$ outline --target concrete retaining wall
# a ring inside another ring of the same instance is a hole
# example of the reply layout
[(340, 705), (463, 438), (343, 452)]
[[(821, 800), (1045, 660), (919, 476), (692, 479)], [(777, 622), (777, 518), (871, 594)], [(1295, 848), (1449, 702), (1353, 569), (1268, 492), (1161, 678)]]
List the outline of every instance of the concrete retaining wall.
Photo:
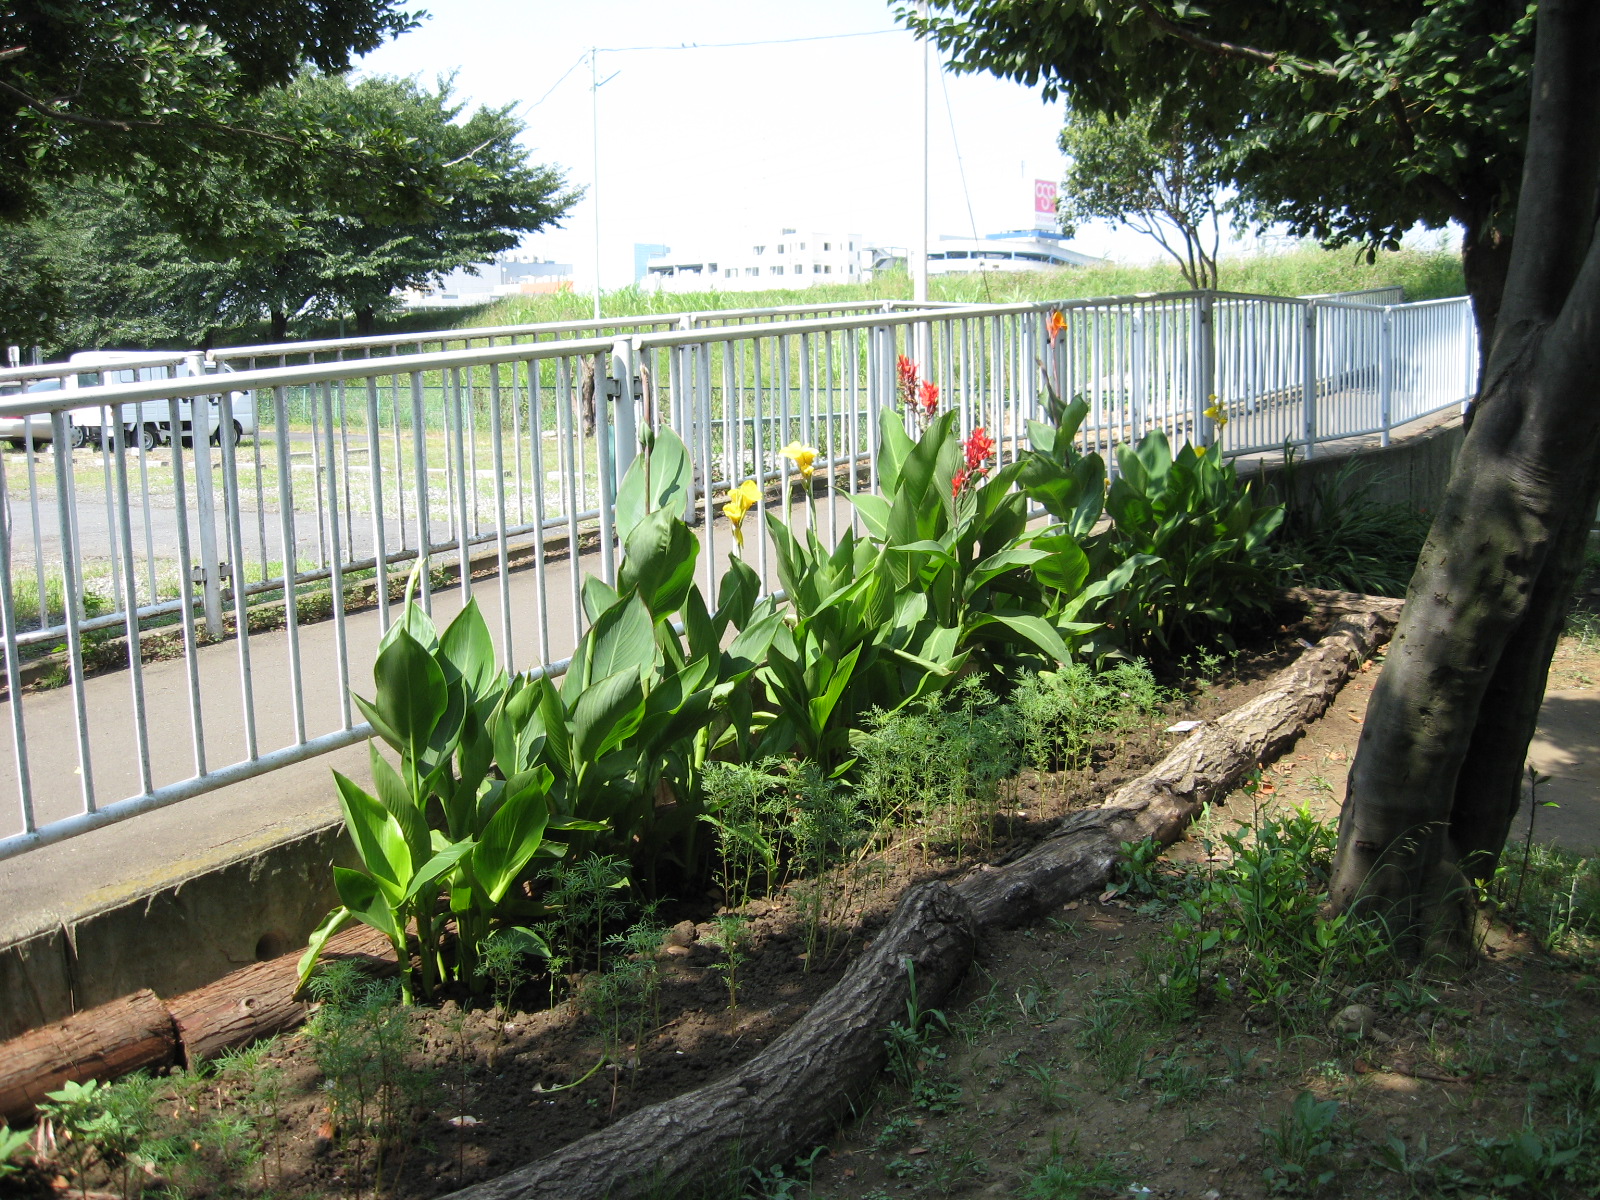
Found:
[(225, 861), (200, 864), (159, 883), (125, 888), (124, 894), (49, 927), (35, 929), (0, 946), (0, 1040), (147, 987), (165, 999), (212, 982), (240, 966), (284, 954), (304, 945), (311, 931), (335, 904), (331, 866), (357, 866), (355, 853), (338, 820), (324, 821), (287, 835), (279, 826), (261, 844), (235, 847)]
[[(1293, 484), (1300, 498), (1308, 499), (1314, 487), (1330, 485), (1341, 471), (1350, 468), (1349, 477), (1342, 482), (1339, 490), (1345, 497), (1364, 489), (1366, 497), (1377, 504), (1405, 506), (1419, 512), (1435, 512), (1442, 498), (1465, 434), (1459, 420), (1384, 447), (1373, 447), (1345, 453), (1319, 453), (1316, 458), (1296, 461), (1293, 468)], [(1281, 497), (1285, 474), (1283, 464), (1263, 461), (1255, 470), (1240, 466), (1241, 477), (1263, 479), (1273, 495)]]

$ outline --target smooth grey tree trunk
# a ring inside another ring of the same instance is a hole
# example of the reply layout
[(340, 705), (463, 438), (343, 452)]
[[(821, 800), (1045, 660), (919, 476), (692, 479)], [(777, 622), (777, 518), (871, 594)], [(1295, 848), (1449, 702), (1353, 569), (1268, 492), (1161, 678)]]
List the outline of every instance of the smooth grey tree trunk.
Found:
[(1600, 487), (1600, 54), (1600, 6), (1589, 0), (1543, 0), (1538, 13), (1531, 121), (1515, 239), (1474, 420), (1410, 587), (1402, 622), (1371, 702), (1351, 775), (1334, 869), (1333, 903), (1389, 921), (1403, 949), (1416, 957), (1464, 961), (1472, 956), (1472, 881), (1486, 878), (1499, 854), (1518, 803), (1520, 779), (1557, 637), (1564, 620)]

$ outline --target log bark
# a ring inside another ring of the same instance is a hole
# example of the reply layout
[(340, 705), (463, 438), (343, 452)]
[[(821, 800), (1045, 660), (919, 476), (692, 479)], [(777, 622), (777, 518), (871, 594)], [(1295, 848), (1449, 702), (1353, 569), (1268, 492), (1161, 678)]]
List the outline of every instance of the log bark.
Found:
[(1121, 855), (1121, 845), (1151, 837), (1164, 844), (1174, 841), (1204, 805), (1222, 798), (1254, 766), (1277, 755), (1298, 737), (1308, 722), (1324, 712), (1351, 673), (1377, 648), (1392, 627), (1393, 619), (1375, 610), (1343, 617), (1319, 643), (1278, 674), (1261, 694), (1214, 722), (1203, 723), (1154, 768), (1120, 788), (1102, 806), (1068, 815), (1045, 839), (1009, 863), (978, 868), (955, 886), (971, 905), (981, 928), (1012, 926), (1045, 914), (1078, 895), (1104, 886)]
[(1330, 704), (1344, 682), (1387, 636), (1396, 617), (1395, 605), (1356, 597), (1358, 609), (1271, 681), (1261, 694), (1226, 716), (1198, 727), (1155, 768), (1118, 790), (1103, 806), (1067, 816), (1044, 841), (1008, 862), (978, 868), (953, 885), (928, 884), (909, 891), (888, 927), (834, 989), (768, 1050), (718, 1082), (644, 1109), (515, 1172), (453, 1193), (447, 1200), (617, 1200), (698, 1193), (750, 1164), (765, 1166), (787, 1161), (827, 1137), (851, 1100), (866, 1088), (884, 1061), (884, 1029), (904, 1014), (908, 990), (904, 959), (914, 960), (919, 1004), (934, 1007), (955, 985), (968, 966), (976, 933), (1023, 923), (1077, 896), (1104, 888), (1126, 842), (1152, 837), (1166, 844), (1176, 839), (1203, 804), (1222, 798), (1254, 765), (1281, 752)]
[(765, 1166), (783, 1162), (830, 1135), (853, 1101), (871, 1084), (885, 1063), (884, 1030), (893, 1020), (905, 1020), (912, 966), (920, 1005), (936, 1005), (962, 977), (972, 956), (976, 936), (969, 909), (949, 886), (933, 882), (909, 890), (891, 921), (840, 981), (809, 1012), (766, 1050), (719, 1081), (639, 1111), (524, 1168), (453, 1194), (455, 1200), (530, 1200), (536, 1198), (629, 1200), (681, 1194), (736, 1177), (752, 1163)]
[[(234, 971), (212, 984), (174, 998), (169, 1005), (180, 1039), (185, 1060), (191, 1066), (213, 1058), (229, 1049), (294, 1028), (305, 1020), (309, 1006), (297, 998), (299, 951)], [(331, 940), (322, 960), (349, 959), (361, 962), (374, 975), (392, 974), (397, 968), (387, 936), (361, 924), (342, 931)]]
[(168, 1064), (177, 1058), (178, 1040), (171, 1014), (154, 992), (146, 989), (30, 1032), (8, 1042), (0, 1052), (0, 1114), (12, 1122), (31, 1120), (36, 1104), (65, 1083), (114, 1078), (142, 1068)]

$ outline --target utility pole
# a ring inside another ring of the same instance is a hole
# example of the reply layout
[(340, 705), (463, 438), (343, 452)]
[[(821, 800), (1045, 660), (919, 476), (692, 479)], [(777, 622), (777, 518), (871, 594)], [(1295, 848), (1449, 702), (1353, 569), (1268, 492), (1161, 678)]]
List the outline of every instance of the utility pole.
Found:
[(593, 158), (591, 199), (593, 206), (593, 224), (594, 228), (593, 249), (594, 280), (593, 317), (598, 321), (601, 317), (601, 278), (600, 189), (599, 185), (600, 167), (598, 121), (598, 103), (597, 48), (591, 46), (591, 86), (592, 150)]

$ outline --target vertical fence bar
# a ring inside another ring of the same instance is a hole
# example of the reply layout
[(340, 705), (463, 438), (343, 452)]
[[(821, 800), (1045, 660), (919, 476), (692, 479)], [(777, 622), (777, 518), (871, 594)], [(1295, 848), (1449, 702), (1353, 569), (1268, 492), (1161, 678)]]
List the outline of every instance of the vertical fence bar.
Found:
[[(183, 466), (180, 403), (176, 398), (168, 400), (171, 427), (173, 431), (172, 448), (172, 464), (179, 556), (180, 609), (186, 678), (188, 683), (191, 732), (196, 776), (207, 773), (200, 685), (197, 654), (198, 646), (194, 618), (195, 597), (193, 587), (194, 559), (192, 554)], [(296, 693), (298, 699), (300, 691), (297, 680)], [(191, 431), (193, 409), (191, 404)]]
[[(242, 519), (236, 460), (238, 444), (233, 428), (232, 393), (224, 391), (219, 398), (222, 438), (222, 465), (225, 524), (228, 536), (228, 571), (234, 609), (236, 638), (239, 658), (242, 713), (245, 732), (247, 757), (253, 761), (259, 754), (254, 706), (252, 669), (250, 652)], [(121, 443), (119, 420), (119, 452)]]
[(0, 628), (3, 632), (6, 670), (9, 689), (8, 705), (18, 788), (19, 806), (23, 834), (33, 833), (36, 828), (33, 806), (25, 723), (22, 700), (20, 655), (18, 647), (12, 573), (12, 510), (3, 457), (0, 457), (0, 536)]
[(279, 472), (280, 533), (283, 559), (283, 596), (286, 639), (288, 652), (293, 716), (296, 744), (303, 744), (306, 740), (302, 671), (300, 658), (296, 582), (298, 571), (298, 552), (289, 445), (287, 433), (287, 388), (274, 387), (273, 399), (274, 417), (279, 433), (276, 443)]
[[(71, 517), (73, 480), (69, 425), (66, 413), (57, 411), (51, 415), (53, 452), (62, 559), (63, 609), (69, 657), (80, 776), (80, 789), (85, 813), (93, 813), (96, 809), (89, 740), (80, 622), (81, 602), (80, 559), (77, 546), (75, 525)], [(13, 687), (13, 704), (19, 701), (19, 689)], [(46, 592), (41, 586), (41, 604)]]
[(1304, 306), (1302, 345), (1302, 435), (1305, 445), (1305, 459), (1313, 457), (1317, 425), (1316, 415), (1317, 393), (1317, 363), (1316, 342), (1318, 329), (1317, 302), (1308, 300)]

